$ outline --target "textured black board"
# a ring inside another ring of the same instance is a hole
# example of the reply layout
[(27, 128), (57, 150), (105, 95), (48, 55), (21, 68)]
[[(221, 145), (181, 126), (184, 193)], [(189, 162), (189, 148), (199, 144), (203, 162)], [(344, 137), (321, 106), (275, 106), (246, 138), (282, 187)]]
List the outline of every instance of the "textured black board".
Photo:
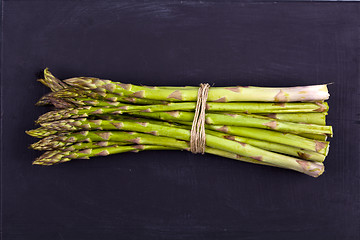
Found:
[[(5, 1), (3, 5), (2, 78), (1, 88), (2, 102), (2, 232), (4, 240), (103, 239), (360, 239), (359, 110), (359, 35), (360, 9), (358, 3), (316, 3), (302, 2), (280, 3), (207, 3), (199, 2), (139, 3), (135, 2), (121, 3), (78, 1)], [(208, 82), (217, 86), (235, 85), (286, 86), (326, 83), (334, 82), (329, 87), (331, 95), (328, 123), (334, 126), (334, 133), (324, 175), (316, 179), (291, 171), (243, 163), (208, 155), (195, 155), (184, 152), (154, 152), (130, 153), (89, 160), (80, 160), (52, 167), (31, 166), (31, 161), (40, 154), (27, 148), (34, 139), (25, 135), (24, 130), (34, 128), (33, 120), (49, 109), (36, 107), (34, 103), (49, 90), (36, 81), (37, 74), (45, 67), (49, 67), (60, 79), (75, 76), (95, 76), (119, 81), (153, 85), (197, 85), (202, 82)]]

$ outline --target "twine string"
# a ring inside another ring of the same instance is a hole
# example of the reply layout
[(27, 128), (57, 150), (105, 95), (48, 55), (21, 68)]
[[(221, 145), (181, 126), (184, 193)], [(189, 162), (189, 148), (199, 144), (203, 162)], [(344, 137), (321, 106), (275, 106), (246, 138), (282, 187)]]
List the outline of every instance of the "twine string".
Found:
[(206, 83), (206, 84), (201, 83), (198, 92), (197, 100), (194, 117), (192, 124), (190, 142), (190, 151), (193, 153), (200, 153), (204, 154), (206, 145), (205, 122), (205, 117), (206, 103), (210, 86), (210, 85)]

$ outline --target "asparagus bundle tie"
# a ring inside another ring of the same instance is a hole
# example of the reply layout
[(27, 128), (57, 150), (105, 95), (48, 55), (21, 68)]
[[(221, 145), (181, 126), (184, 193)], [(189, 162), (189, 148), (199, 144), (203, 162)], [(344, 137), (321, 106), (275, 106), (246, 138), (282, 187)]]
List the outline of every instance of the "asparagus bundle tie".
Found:
[(229, 87), (212, 87), (208, 84), (200, 84), (200, 87), (161, 87), (133, 85), (90, 77), (76, 77), (60, 81), (45, 68), (43, 78), (38, 80), (53, 91), (40, 98), (36, 105), (53, 105), (56, 109), (40, 116), (36, 122), (41, 127), (27, 131), (28, 135), (41, 139), (31, 145), (32, 149), (46, 151), (32, 163), (47, 166), (70, 161), (74, 159), (87, 159), (94, 157), (120, 153), (150, 150), (183, 150), (195, 153), (207, 153), (240, 161), (294, 170), (316, 178), (324, 172), (324, 162), (329, 150), (329, 142), (325, 140), (332, 135), (332, 127), (326, 125), (326, 116), (329, 108), (326, 101), (329, 97), (327, 84), (319, 85), (282, 88), (237, 86)]
[(196, 104), (195, 113), (193, 118), (191, 130), (190, 145), (190, 149), (192, 153), (200, 153), (204, 154), (205, 150), (206, 143), (205, 122), (205, 115), (206, 103), (210, 86), (210, 85), (206, 83), (206, 84), (201, 83), (198, 92), (197, 102)]

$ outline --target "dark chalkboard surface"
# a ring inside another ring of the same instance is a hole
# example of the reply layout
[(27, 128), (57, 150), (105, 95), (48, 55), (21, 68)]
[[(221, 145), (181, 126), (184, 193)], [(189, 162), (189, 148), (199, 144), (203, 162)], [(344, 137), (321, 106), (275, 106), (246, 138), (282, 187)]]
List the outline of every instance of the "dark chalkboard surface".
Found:
[[(133, 1), (118, 3), (103, 1), (4, 1), (1, 57), (2, 151), (2, 239), (37, 240), (157, 239), (360, 239), (359, 89), (360, 5), (356, 3), (269, 2), (241, 3), (190, 2), (144, 3)], [(328, 123), (334, 126), (334, 136), (326, 163), (326, 171), (318, 180), (292, 171), (243, 163), (214, 156), (171, 151), (130, 153), (89, 160), (80, 160), (52, 167), (31, 166), (31, 161), (40, 154), (27, 148), (35, 139), (25, 135), (24, 130), (34, 128), (33, 119), (49, 109), (36, 107), (34, 103), (49, 90), (36, 81), (37, 74), (47, 66), (59, 79), (75, 76), (93, 76), (140, 84), (157, 85), (197, 85), (202, 82), (208, 82), (217, 86), (235, 85), (288, 86), (334, 82), (329, 86), (331, 95)]]

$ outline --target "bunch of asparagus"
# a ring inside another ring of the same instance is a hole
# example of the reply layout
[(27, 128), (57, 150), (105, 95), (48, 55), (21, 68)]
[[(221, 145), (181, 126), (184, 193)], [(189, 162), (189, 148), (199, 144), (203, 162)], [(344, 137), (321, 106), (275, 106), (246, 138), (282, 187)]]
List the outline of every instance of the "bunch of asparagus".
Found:
[[(68, 161), (125, 152), (136, 152), (146, 150), (189, 150), (190, 131), (194, 115), (198, 91), (198, 87), (159, 87), (141, 86), (88, 77), (77, 77), (60, 81), (45, 68), (44, 76), (40, 81), (52, 90), (38, 101), (37, 105), (53, 105), (55, 110), (45, 113), (36, 120), (39, 128), (27, 131), (27, 134), (41, 139), (30, 147), (34, 149), (45, 151), (33, 164), (44, 165), (51, 165)], [(205, 118), (206, 148), (204, 152), (242, 161), (290, 169), (315, 177), (321, 175), (324, 170), (323, 162), (328, 153), (329, 147), (328, 136), (332, 136), (332, 126), (326, 126), (325, 119), (328, 109), (326, 101), (329, 97), (326, 84), (308, 86), (283, 88), (245, 87), (211, 87), (208, 93)]]

